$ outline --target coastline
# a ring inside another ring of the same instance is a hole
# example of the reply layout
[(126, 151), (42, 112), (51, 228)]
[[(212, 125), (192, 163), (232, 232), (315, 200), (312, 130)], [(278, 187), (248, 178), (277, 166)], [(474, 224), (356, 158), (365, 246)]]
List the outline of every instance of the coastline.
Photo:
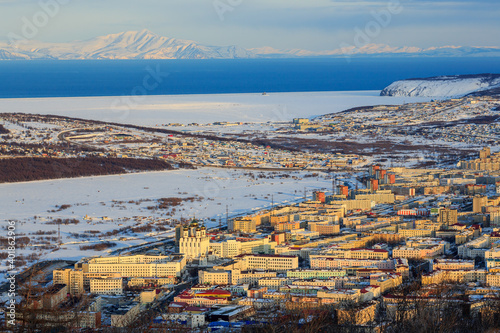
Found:
[(359, 91), (300, 92), (270, 93), (266, 95), (253, 93), (237, 94), (162, 95), (134, 96), (80, 97), (45, 98), (22, 98), (0, 99), (0, 112), (36, 114), (47, 114), (121, 123), (149, 126), (154, 126), (170, 123), (210, 123), (219, 121), (242, 122), (271, 122), (289, 121), (297, 117), (314, 117), (326, 114), (338, 112), (355, 107), (373, 105), (399, 105), (405, 103), (430, 101), (430, 98), (386, 97), (379, 96), (380, 90)]

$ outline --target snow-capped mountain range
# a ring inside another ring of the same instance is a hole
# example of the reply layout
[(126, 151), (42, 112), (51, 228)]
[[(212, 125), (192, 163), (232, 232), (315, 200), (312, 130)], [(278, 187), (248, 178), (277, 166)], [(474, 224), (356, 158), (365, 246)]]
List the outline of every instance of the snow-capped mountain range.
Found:
[(421, 79), (412, 79), (397, 81), (388, 86), (381, 92), (381, 96), (398, 96), (421, 97), (457, 97), (475, 93), (493, 91), (500, 88), (500, 74), (481, 74), (477, 75), (467, 75), (443, 76)]
[(248, 50), (262, 57), (321, 57), (337, 57), (360, 56), (386, 56), (390, 55), (411, 56), (466, 56), (500, 56), (500, 47), (473, 47), (449, 46), (425, 48), (411, 47), (394, 47), (384, 44), (368, 44), (359, 48), (354, 46), (325, 51), (317, 52), (299, 49), (285, 50), (280, 50), (268, 47), (250, 49)]
[(13, 46), (6, 44), (0, 44), (0, 59), (58, 59), (62, 60), (85, 59), (202, 59), (249, 58), (255, 57), (255, 55), (242, 48), (235, 46), (206, 46), (193, 41), (163, 37), (146, 30), (138, 32), (126, 32), (98, 37), (85, 41), (79, 41), (68, 43), (47, 43), (35, 41), (20, 42)]
[(78, 41), (67, 43), (50, 43), (31, 40), (21, 41), (14, 43), (0, 43), (0, 60), (57, 59), (63, 60), (86, 59), (224, 59), (247, 58), (284, 58), (307, 57), (379, 56), (395, 55), (414, 56), (500, 56), (500, 47), (470, 47), (450, 46), (429, 48), (425, 49), (414, 47), (393, 47), (382, 44), (370, 44), (358, 48), (353, 46), (335, 49), (328, 51), (316, 52), (300, 49), (282, 50), (269, 47), (246, 49), (236, 46), (210, 46), (201, 44), (194, 41), (163, 37), (147, 30), (141, 30), (107, 35), (84, 41)]

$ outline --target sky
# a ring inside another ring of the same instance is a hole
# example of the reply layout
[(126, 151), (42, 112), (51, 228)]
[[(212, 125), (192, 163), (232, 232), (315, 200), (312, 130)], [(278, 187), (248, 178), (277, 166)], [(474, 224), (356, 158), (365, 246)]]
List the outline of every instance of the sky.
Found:
[(449, 45), (464, 46), (500, 46), (500, 0), (494, 0), (261, 0), (0, 0), (0, 40), (7, 40), (10, 33), (21, 35), (28, 24), (34, 24), (36, 29), (31, 39), (49, 42), (64, 42), (89, 39), (98, 36), (126, 31), (138, 31), (146, 29), (163, 36), (191, 40), (210, 45), (236, 45), (247, 48), (269, 46), (280, 49), (305, 49), (314, 51), (331, 50), (348, 45), (366, 43), (386, 44), (397, 47), (412, 46), (423, 48)]

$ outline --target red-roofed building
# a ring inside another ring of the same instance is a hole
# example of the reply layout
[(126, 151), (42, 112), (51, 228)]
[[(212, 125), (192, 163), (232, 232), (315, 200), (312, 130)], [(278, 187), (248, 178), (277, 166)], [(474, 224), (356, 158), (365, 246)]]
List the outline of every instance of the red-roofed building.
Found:
[(211, 290), (208, 290), (195, 293), (196, 297), (206, 297), (225, 298), (230, 298), (232, 293), (226, 290), (214, 289)]

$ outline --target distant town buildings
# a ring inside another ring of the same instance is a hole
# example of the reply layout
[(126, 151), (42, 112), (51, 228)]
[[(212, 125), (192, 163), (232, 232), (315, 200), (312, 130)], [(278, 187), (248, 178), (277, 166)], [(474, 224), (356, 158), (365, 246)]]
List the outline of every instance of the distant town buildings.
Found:
[[(89, 296), (93, 304), (77, 309), (83, 319), (77, 326), (82, 328), (115, 327), (127, 327), (147, 319), (147, 327), (160, 329), (164, 324), (189, 330), (202, 330), (225, 325), (261, 324), (292, 311), (314, 313), (326, 308), (334, 310), (337, 322), (371, 329), (376, 326), (376, 316), (383, 316), (389, 322), (395, 315), (414, 316), (413, 309), (420, 300), (429, 306), (448, 301), (468, 310), (481, 311), (486, 303), (495, 299), (500, 285), (500, 198), (496, 193), (499, 174), (495, 170), (435, 169), (394, 167), (385, 169), (377, 164), (353, 173), (346, 172), (342, 182), (333, 180), (331, 189), (314, 190), (312, 199), (286, 205), (274, 205), (270, 208), (228, 219), (227, 229), (215, 221), (192, 220), (187, 224), (179, 223), (174, 230), (167, 230), (172, 237), (154, 241), (148, 248), (143, 243), (122, 255), (97, 256), (82, 259), (71, 268), (54, 269), (51, 289), (32, 297), (29, 307), (36, 310), (51, 309), (41, 319), (59, 320), (69, 315), (56, 313)], [(456, 288), (458, 297), (437, 296), (439, 291)], [(483, 149), (479, 158), (491, 158), (491, 151)], [(410, 310), (399, 313), (403, 300)], [(297, 125), (309, 123), (297, 120)]]

